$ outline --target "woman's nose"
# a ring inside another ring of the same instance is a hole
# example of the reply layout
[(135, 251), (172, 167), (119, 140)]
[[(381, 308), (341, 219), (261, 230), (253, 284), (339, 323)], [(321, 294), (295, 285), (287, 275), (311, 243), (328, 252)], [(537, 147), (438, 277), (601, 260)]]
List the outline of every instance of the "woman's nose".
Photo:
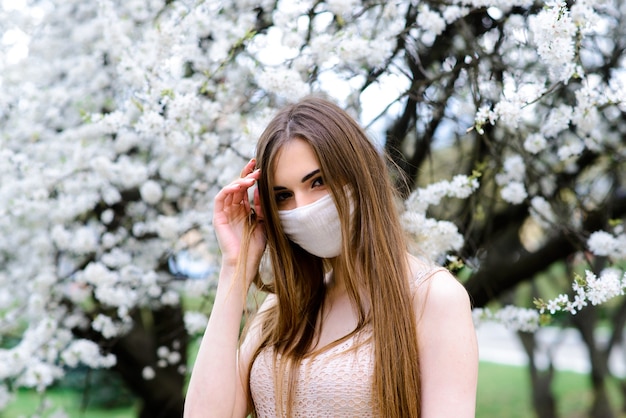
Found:
[(296, 193), (294, 196), (294, 204), (295, 202), (294, 208), (298, 208), (301, 207), (306, 206), (316, 201), (319, 197), (320, 196), (316, 196), (309, 194), (311, 193)]

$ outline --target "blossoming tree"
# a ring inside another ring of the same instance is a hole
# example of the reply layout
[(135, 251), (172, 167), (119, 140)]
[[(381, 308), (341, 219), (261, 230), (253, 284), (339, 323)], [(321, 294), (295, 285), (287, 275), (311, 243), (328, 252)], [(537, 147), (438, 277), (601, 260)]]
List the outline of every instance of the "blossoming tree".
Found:
[[(105, 0), (27, 0), (1, 6), (0, 27), (3, 32), (0, 54), (0, 334), (0, 406), (6, 406), (14, 389), (25, 386), (44, 390), (75, 365), (116, 368), (144, 402), (142, 416), (179, 416), (182, 404), (188, 336), (203, 331), (208, 309), (185, 309), (185, 301), (200, 299), (211, 292), (212, 274), (198, 280), (181, 280), (173, 271), (175, 255), (192, 252), (201, 242), (208, 254), (217, 254), (210, 222), (212, 199), (218, 189), (233, 179), (254, 151), (255, 140), (277, 107), (311, 93), (326, 93), (359, 118), (399, 166), (398, 186), (406, 202), (403, 223), (423, 252), (462, 269), (479, 319), (496, 318), (518, 329), (533, 330), (542, 314), (580, 313), (623, 293), (626, 283), (622, 267), (626, 254), (625, 216), (626, 126), (626, 6), (619, 0), (534, 1), (530, 0), (460, 0), (440, 1), (316, 0), (289, 1)], [(507, 307), (495, 313), (481, 307), (564, 258), (588, 272), (571, 278), (573, 291), (537, 302), (537, 309)], [(616, 333), (623, 329), (626, 307), (616, 316)]]

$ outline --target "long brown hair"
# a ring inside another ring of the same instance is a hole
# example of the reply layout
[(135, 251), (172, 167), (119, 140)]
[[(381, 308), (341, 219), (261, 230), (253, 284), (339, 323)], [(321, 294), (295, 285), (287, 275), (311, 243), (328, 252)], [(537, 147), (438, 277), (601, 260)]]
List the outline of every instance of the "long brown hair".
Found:
[[(342, 227), (342, 252), (334, 269), (344, 280), (350, 300), (357, 310), (358, 320), (356, 332), (371, 324), (375, 360), (373, 383), (374, 404), (380, 416), (395, 418), (420, 417), (420, 384), (416, 324), (408, 278), (407, 247), (398, 217), (393, 190), (384, 159), (355, 120), (333, 103), (317, 97), (308, 97), (281, 110), (269, 124), (259, 139), (257, 150), (257, 166), (262, 170), (258, 185), (273, 276), (269, 287), (277, 300), (261, 317), (261, 342), (252, 359), (267, 347), (274, 351), (277, 411), (282, 411), (286, 404), (286, 415), (290, 417), (297, 367), (315, 344), (316, 322), (325, 299), (324, 260), (306, 252), (288, 240), (281, 227), (273, 191), (273, 173), (277, 154), (283, 144), (295, 138), (303, 139), (312, 147), (319, 161), (322, 176), (337, 206)], [(288, 384), (286, 400), (282, 398), (284, 383)]]

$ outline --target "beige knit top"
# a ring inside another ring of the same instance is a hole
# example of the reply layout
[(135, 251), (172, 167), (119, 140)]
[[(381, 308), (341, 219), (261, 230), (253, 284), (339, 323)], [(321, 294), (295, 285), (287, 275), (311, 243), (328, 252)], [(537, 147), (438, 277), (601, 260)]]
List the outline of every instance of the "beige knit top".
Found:
[[(340, 343), (318, 353), (307, 357), (303, 360), (297, 375), (292, 414), (293, 418), (352, 417), (374, 417), (374, 409), (372, 389), (373, 383), (374, 353), (370, 326)], [(265, 348), (256, 358), (251, 368), (250, 381), (250, 388), (255, 410), (259, 418), (277, 418), (274, 378), (274, 370), (273, 349)], [(412, 284), (413, 289), (426, 278), (441, 268), (423, 270)], [(287, 407), (283, 406), (284, 414)]]
[[(373, 417), (372, 393), (374, 360), (371, 340), (358, 344), (364, 336), (364, 331), (350, 337), (341, 343), (323, 351), (316, 355), (307, 357), (303, 360), (298, 372), (292, 412), (294, 418), (333, 417)], [(256, 412), (259, 418), (277, 418), (274, 382), (273, 351), (265, 348), (258, 356), (252, 366), (250, 378), (250, 388)]]

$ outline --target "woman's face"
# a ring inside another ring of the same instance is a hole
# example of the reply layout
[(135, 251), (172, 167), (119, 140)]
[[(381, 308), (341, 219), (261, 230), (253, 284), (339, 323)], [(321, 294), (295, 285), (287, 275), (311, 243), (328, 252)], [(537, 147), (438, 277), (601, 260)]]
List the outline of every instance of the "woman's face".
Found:
[(278, 152), (274, 165), (273, 192), (279, 210), (289, 210), (310, 204), (327, 195), (329, 192), (322, 178), (319, 162), (311, 146), (305, 141), (299, 138), (294, 138), (283, 145)]

